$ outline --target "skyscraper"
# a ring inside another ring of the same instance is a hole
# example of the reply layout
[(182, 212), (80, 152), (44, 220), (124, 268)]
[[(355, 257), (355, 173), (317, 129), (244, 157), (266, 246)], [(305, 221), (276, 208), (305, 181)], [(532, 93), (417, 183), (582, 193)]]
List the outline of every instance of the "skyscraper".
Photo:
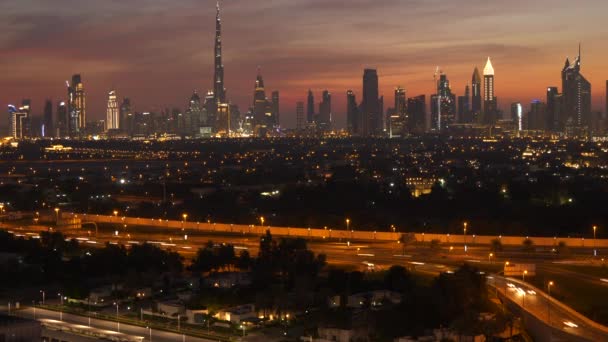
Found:
[(127, 133), (128, 135), (132, 135), (134, 130), (134, 113), (132, 112), (131, 103), (129, 98), (124, 98), (121, 104), (120, 109), (120, 123), (119, 125), (120, 129)]
[(16, 106), (12, 105), (8, 105), (9, 123), (9, 133), (13, 138), (18, 139), (23, 139), (29, 137), (29, 123), (31, 107), (31, 101), (28, 99), (24, 99), (21, 106), (17, 108)]
[(42, 125), (41, 130), (41, 136), (47, 138), (54, 137), (55, 135), (53, 121), (53, 105), (51, 100), (47, 99), (45, 102)]
[(471, 97), (471, 122), (480, 123), (482, 108), (481, 82), (481, 79), (479, 71), (477, 67), (475, 67), (472, 77), (471, 88), (472, 92)]
[(546, 114), (546, 107), (545, 103), (539, 100), (533, 100), (530, 107), (530, 111), (528, 115), (528, 130), (545, 130), (545, 126), (546, 120), (545, 116)]
[(446, 129), (455, 123), (456, 115), (456, 100), (455, 96), (451, 91), (450, 83), (445, 74), (441, 73), (438, 81), (437, 82), (437, 93), (431, 96), (431, 126), (433, 130), (440, 131)]
[(381, 101), (379, 97), (378, 82), (378, 77), (376, 69), (365, 69), (363, 76), (363, 97), (361, 105), (361, 136), (372, 136), (381, 135), (383, 126), (382, 111)]
[(470, 103), (470, 89), (468, 83), (465, 87), (465, 91), (463, 96), (458, 96), (458, 121), (461, 123), (472, 123), (473, 119), (471, 114)]
[(253, 109), (254, 107), (254, 125), (266, 125), (266, 115), (267, 99), (266, 99), (264, 83), (261, 72), (259, 68), (255, 83), (254, 98)]
[(116, 130), (120, 128), (119, 117), (119, 111), (117, 99), (116, 92), (115, 90), (111, 90), (108, 94), (107, 108), (106, 117), (106, 130)]
[(406, 93), (405, 89), (400, 86), (397, 86), (394, 91), (394, 107), (387, 110), (386, 123), (389, 137), (399, 137), (403, 136), (406, 132), (407, 116), (407, 104)]
[(57, 110), (57, 120), (56, 131), (55, 135), (60, 138), (63, 138), (69, 135), (69, 115), (67, 103), (63, 101), (58, 101)]
[(304, 109), (304, 102), (300, 101), (299, 100), (296, 104), (296, 130), (299, 131), (303, 130), (305, 126)]
[(318, 128), (323, 131), (327, 131), (331, 130), (331, 95), (328, 90), (324, 90), (322, 94), (322, 100), (319, 106), (319, 113), (317, 125)]
[(523, 129), (523, 108), (521, 103), (519, 102), (515, 102), (517, 103), (512, 103), (511, 108), (511, 119), (515, 124), (516, 130), (518, 131), (522, 131)]
[(350, 135), (360, 135), (360, 126), (359, 109), (356, 100), (356, 96), (352, 90), (348, 90), (347, 93), (347, 130)]
[(567, 57), (562, 73), (563, 111), (563, 125), (569, 127), (582, 128), (588, 125), (591, 114), (591, 85), (580, 72), (581, 64), (580, 44), (579, 47), (579, 54), (572, 64)]
[(426, 130), (426, 99), (425, 95), (418, 95), (420, 96), (408, 98), (407, 108), (408, 112), (409, 119), (407, 123), (408, 129), (409, 132), (415, 134), (423, 134)]
[(224, 85), (224, 67), (222, 63), (222, 48), (221, 31), (221, 27), (220, 6), (219, 1), (217, 1), (216, 8), (216, 29), (214, 50), (215, 54), (214, 83), (214, 94), (216, 103), (226, 103), (226, 91)]
[(307, 123), (309, 124), (313, 123), (315, 115), (315, 107), (314, 96), (313, 92), (309, 88), (307, 99)]
[(492, 125), (496, 123), (498, 119), (498, 115), (497, 102), (495, 94), (494, 70), (489, 56), (483, 71), (484, 77), (484, 102), (483, 123), (485, 124)]
[(195, 90), (192, 95), (188, 103), (188, 107), (186, 111), (187, 116), (190, 122), (186, 124), (189, 126), (187, 134), (190, 135), (199, 135), (200, 131), (202, 111), (201, 99), (196, 90)]
[(68, 127), (70, 135), (74, 136), (84, 132), (86, 125), (86, 96), (80, 73), (72, 76), (72, 83), (68, 83), (68, 106), (69, 118)]
[(561, 130), (560, 124), (560, 120), (559, 115), (563, 106), (562, 107), (561, 100), (562, 98), (559, 93), (557, 87), (547, 87), (546, 100), (546, 126), (547, 130), (555, 132)]
[(271, 124), (278, 127), (280, 124), (280, 105), (279, 91), (273, 91), (271, 97), (271, 114), (272, 112)]

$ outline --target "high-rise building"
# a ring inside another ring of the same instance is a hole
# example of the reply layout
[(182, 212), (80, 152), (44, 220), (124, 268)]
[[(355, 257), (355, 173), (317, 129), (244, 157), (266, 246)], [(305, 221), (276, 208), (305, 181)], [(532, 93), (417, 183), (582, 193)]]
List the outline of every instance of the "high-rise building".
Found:
[(215, 32), (214, 59), (215, 64), (214, 73), (214, 96), (217, 103), (226, 103), (226, 90), (224, 84), (224, 67), (222, 61), (222, 48), (221, 31), (221, 27), (220, 6), (218, 1), (216, 5), (216, 34)]
[(197, 135), (200, 133), (201, 119), (203, 112), (200, 96), (198, 95), (197, 91), (194, 91), (189, 101), (187, 110), (186, 111), (188, 117), (190, 121), (189, 126), (188, 135)]
[(307, 118), (307, 123), (310, 124), (314, 122), (315, 114), (315, 107), (314, 96), (313, 92), (309, 88), (307, 99), (307, 115), (306, 120)]
[(560, 126), (560, 120), (559, 115), (563, 106), (562, 107), (561, 100), (562, 98), (559, 93), (557, 87), (547, 87), (546, 100), (546, 126), (547, 130), (555, 132), (560, 131), (564, 128)]
[(277, 126), (277, 128), (280, 124), (280, 105), (279, 91), (273, 91), (271, 97), (271, 110), (272, 116), (270, 121), (273, 126)]
[(530, 111), (528, 115), (528, 122), (527, 127), (528, 125), (528, 130), (545, 130), (546, 117), (546, 104), (539, 100), (533, 100), (530, 107)]
[(523, 108), (521, 103), (517, 102), (516, 103), (512, 103), (511, 108), (511, 119), (515, 124), (516, 130), (518, 131), (522, 131), (523, 129)]
[(563, 110), (562, 125), (575, 128), (582, 128), (588, 125), (591, 114), (591, 85), (580, 72), (581, 66), (580, 44), (579, 46), (579, 54), (572, 64), (567, 57), (562, 73)]
[(68, 137), (69, 133), (69, 116), (68, 105), (63, 101), (58, 101), (57, 110), (57, 122), (55, 135), (60, 138)]
[(117, 97), (115, 90), (111, 90), (108, 94), (107, 109), (106, 114), (106, 130), (116, 130), (120, 128), (120, 124), (119, 111)]
[(426, 130), (426, 99), (425, 95), (418, 95), (420, 96), (408, 98), (407, 106), (408, 114), (409, 119), (407, 123), (408, 129), (409, 132), (415, 134), (423, 134)]
[(73, 136), (84, 133), (86, 126), (86, 96), (80, 73), (72, 76), (72, 83), (68, 83), (68, 104), (69, 118), (68, 127), (70, 134)]
[(305, 126), (304, 109), (304, 102), (300, 101), (299, 100), (296, 104), (296, 130), (299, 131), (303, 130)]
[(481, 118), (482, 106), (481, 81), (480, 73), (477, 67), (475, 67), (472, 77), (471, 90), (472, 91), (471, 98), (471, 122), (480, 123)]
[(397, 86), (394, 91), (394, 107), (387, 110), (386, 123), (389, 137), (400, 137), (406, 134), (407, 122), (408, 118), (407, 109), (407, 104), (406, 93), (405, 89), (400, 86)]
[(363, 96), (360, 109), (361, 119), (361, 136), (378, 136), (382, 134), (383, 122), (383, 111), (379, 95), (377, 70), (373, 69), (365, 69), (363, 76)]
[(494, 69), (491, 62), (490, 57), (488, 57), (483, 73), (484, 75), (484, 96), (483, 123), (485, 124), (492, 125), (496, 123), (498, 119), (498, 115), (497, 100), (495, 94), (495, 90)]
[(132, 113), (131, 103), (129, 98), (124, 98), (121, 104), (120, 109), (120, 122), (119, 127), (125, 132), (129, 135), (133, 135), (134, 126), (135, 122), (134, 121), (135, 119), (133, 111)]
[(606, 100), (605, 115), (604, 117), (607, 121), (608, 119), (608, 80), (606, 80), (606, 95), (605, 102)]
[(262, 125), (266, 123), (266, 115), (267, 99), (265, 93), (264, 82), (259, 68), (255, 83), (254, 98), (253, 109), (254, 107), (254, 119), (255, 125)]
[(13, 105), (8, 105), (9, 123), (9, 133), (13, 138), (18, 139), (23, 139), (29, 137), (29, 125), (31, 106), (31, 101), (28, 99), (24, 99), (21, 106), (17, 107)]
[(453, 124), (455, 123), (456, 115), (456, 100), (455, 96), (451, 91), (450, 84), (446, 74), (441, 73), (438, 81), (437, 82), (437, 93), (432, 95), (431, 96), (431, 126), (433, 130), (438, 131), (445, 130)]
[(470, 98), (470, 89), (468, 83), (465, 87), (465, 91), (463, 96), (458, 96), (458, 121), (461, 123), (473, 123), (473, 118), (471, 114), (470, 103), (471, 103)]
[(231, 136), (231, 122), (232, 116), (230, 110), (230, 105), (225, 103), (220, 103), (218, 107), (217, 120), (217, 126), (216, 131), (220, 136), (227, 137)]
[(322, 100), (319, 106), (319, 112), (317, 126), (321, 131), (327, 131), (331, 130), (332, 113), (331, 112), (331, 94), (326, 89), (322, 94)]
[(360, 129), (361, 121), (359, 117), (359, 108), (356, 101), (356, 96), (352, 90), (347, 90), (347, 111), (346, 115), (347, 123), (347, 130), (350, 135), (357, 135), (361, 134)]
[(43, 117), (41, 128), (41, 136), (47, 138), (54, 137), (55, 135), (53, 117), (53, 105), (51, 100), (47, 99), (45, 102)]

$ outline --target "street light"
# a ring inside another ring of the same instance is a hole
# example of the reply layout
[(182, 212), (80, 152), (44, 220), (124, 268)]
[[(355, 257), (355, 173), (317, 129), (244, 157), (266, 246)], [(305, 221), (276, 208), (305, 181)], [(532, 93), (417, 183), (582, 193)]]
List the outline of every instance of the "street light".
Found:
[(184, 224), (187, 219), (188, 215), (187, 213), (183, 213), (182, 216), (183, 220), (182, 221), (182, 232), (184, 229)]
[(61, 293), (58, 293), (58, 295), (60, 299), (60, 321), (62, 321), (62, 317), (63, 305), (63, 297)]
[(553, 281), (549, 281), (547, 285), (548, 290), (548, 294), (549, 298), (547, 298), (548, 319), (548, 323), (549, 325), (551, 324), (550, 317), (550, 304), (551, 290), (551, 286), (555, 285)]
[(464, 249), (465, 253), (467, 252), (466, 235), (468, 222), (467, 224), (466, 220), (463, 225), (464, 225), (463, 232)]
[(490, 264), (491, 262), (491, 258), (493, 257), (493, 253), (489, 253), (488, 257)]
[(46, 304), (45, 303), (45, 292), (44, 290), (40, 290), (40, 292), (42, 295), (42, 305)]
[(265, 220), (263, 216), (260, 217), (260, 221), (262, 228), (264, 226), (264, 222)]
[(116, 312), (117, 328), (117, 332), (120, 332), (120, 328), (119, 315), (119, 304), (120, 303), (116, 302), (114, 304), (116, 307)]
[(526, 270), (524, 270), (522, 274), (522, 279), (525, 283), (525, 276), (527, 275), (528, 271)]
[(59, 220), (59, 215), (58, 217), (60, 209), (57, 206), (54, 210), (56, 214), (56, 224), (58, 224)]
[(597, 256), (596, 241), (596, 234), (597, 226), (595, 225), (593, 226), (594, 242), (594, 250), (593, 254), (595, 258)]

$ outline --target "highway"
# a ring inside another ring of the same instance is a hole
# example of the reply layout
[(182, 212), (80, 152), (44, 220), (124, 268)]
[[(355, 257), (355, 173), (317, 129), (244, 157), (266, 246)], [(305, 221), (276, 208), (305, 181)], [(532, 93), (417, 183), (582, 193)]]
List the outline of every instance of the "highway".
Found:
[(608, 341), (608, 327), (599, 324), (589, 319), (551, 297), (546, 293), (522, 281), (511, 278), (506, 278), (496, 275), (490, 275), (488, 278), (488, 285), (495, 289), (501, 296), (505, 296), (515, 304), (538, 319), (556, 329), (581, 338), (591, 341)]
[[(151, 330), (147, 328), (120, 323), (120, 332), (127, 335), (144, 337), (144, 341), (165, 342), (174, 342), (178, 341), (195, 342), (212, 342), (212, 340), (188, 336), (180, 334), (163, 331)], [(17, 311), (18, 315), (25, 318), (36, 319), (44, 319), (59, 320), (60, 316), (59, 312), (39, 308), (27, 307)], [(93, 318), (90, 318), (90, 327), (112, 331), (117, 331), (117, 323)], [(84, 326), (89, 326), (89, 318), (84, 316), (80, 316), (67, 313), (62, 313), (62, 321), (69, 323), (78, 324)]]

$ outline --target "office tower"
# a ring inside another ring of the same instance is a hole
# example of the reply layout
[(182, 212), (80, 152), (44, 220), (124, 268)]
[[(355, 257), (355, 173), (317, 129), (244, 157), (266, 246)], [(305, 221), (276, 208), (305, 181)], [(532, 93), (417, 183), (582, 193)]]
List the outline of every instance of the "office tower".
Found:
[(117, 99), (116, 92), (115, 90), (111, 90), (108, 94), (107, 108), (106, 115), (106, 131), (111, 130), (116, 130), (120, 128), (119, 117), (119, 111)]
[(214, 83), (214, 98), (218, 104), (222, 103), (226, 103), (226, 91), (224, 85), (224, 67), (222, 63), (222, 50), (221, 29), (220, 6), (219, 7), (219, 0), (216, 5), (216, 29), (214, 50), (215, 54)]
[(608, 80), (606, 80), (606, 104), (605, 108), (604, 117), (607, 121), (608, 119)]
[(216, 131), (220, 136), (225, 137), (229, 137), (231, 133), (231, 119), (230, 105), (225, 103), (220, 103), (218, 106)]
[(186, 119), (190, 122), (186, 122), (187, 126), (187, 135), (198, 135), (200, 131), (201, 122), (201, 118), (203, 113), (200, 96), (198, 94), (196, 89), (189, 100), (188, 106), (186, 112)]
[(562, 127), (560, 127), (560, 120), (559, 115), (561, 111), (562, 107), (561, 102), (562, 97), (560, 95), (557, 87), (547, 87), (546, 100), (546, 126), (547, 130), (555, 132), (562, 130)]
[(407, 103), (406, 90), (400, 86), (395, 88), (394, 97), (394, 102), (395, 114), (399, 116), (400, 120), (405, 124), (408, 118), (407, 115)]
[(517, 102), (516, 103), (512, 103), (511, 108), (511, 118), (510, 118), (515, 124), (516, 130), (518, 131), (522, 131), (523, 129), (523, 108), (521, 103)]
[(10, 136), (16, 139), (23, 139), (29, 137), (29, 132), (30, 104), (30, 100), (23, 100), (21, 106), (17, 107), (13, 105), (8, 105), (9, 125), (9, 132)]
[(591, 85), (580, 72), (581, 64), (580, 44), (579, 46), (579, 54), (572, 64), (567, 57), (562, 73), (563, 110), (563, 116), (561, 124), (568, 127), (581, 128), (588, 125), (591, 112)]
[(131, 103), (129, 98), (124, 98), (121, 104), (120, 109), (120, 122), (119, 127), (125, 132), (129, 135), (133, 135), (135, 122), (135, 118), (134, 114), (132, 110)]
[(361, 106), (361, 136), (374, 136), (382, 134), (383, 122), (382, 118), (383, 112), (380, 98), (379, 97), (377, 69), (365, 69), (363, 76), (363, 96)]
[(68, 88), (68, 107), (69, 117), (68, 128), (71, 136), (83, 133), (86, 127), (86, 96), (80, 73), (72, 76), (72, 83), (67, 82)]
[(296, 130), (299, 131), (303, 130), (305, 126), (304, 109), (304, 102), (300, 101), (299, 100), (296, 104)]
[(271, 122), (272, 126), (277, 126), (277, 128), (280, 124), (280, 120), (279, 91), (273, 91), (271, 97), (271, 114), (272, 112)]
[(200, 133), (205, 136), (211, 136), (216, 120), (217, 105), (213, 91), (208, 91), (205, 97), (202, 114), (200, 118)]
[(385, 120), (389, 137), (402, 137), (405, 133), (407, 117), (407, 108), (406, 91), (401, 86), (397, 86), (394, 91), (394, 107), (387, 109), (386, 121)]
[(463, 96), (458, 96), (458, 121), (461, 123), (472, 123), (473, 121), (472, 112), (470, 106), (471, 102), (470, 95), (470, 88), (468, 84), (465, 87), (465, 91)]
[(313, 123), (315, 115), (315, 107), (314, 96), (313, 91), (309, 89), (308, 93), (307, 102), (307, 123), (309, 124)]
[(57, 110), (57, 120), (56, 131), (55, 135), (60, 138), (63, 138), (69, 135), (69, 115), (68, 106), (66, 102), (62, 101), (58, 101)]
[(47, 138), (54, 137), (55, 135), (54, 125), (53, 118), (53, 105), (51, 100), (47, 99), (45, 102), (43, 117), (43, 120), (41, 128), (41, 136)]
[(360, 131), (361, 127), (361, 121), (359, 117), (359, 109), (356, 102), (356, 96), (352, 90), (347, 90), (347, 113), (346, 117), (347, 121), (347, 130), (350, 135), (358, 135), (362, 133)]
[(328, 90), (324, 90), (322, 94), (322, 100), (319, 105), (319, 113), (317, 123), (318, 128), (323, 131), (327, 131), (331, 130), (331, 95)]
[(407, 106), (409, 121), (408, 119), (407, 125), (408, 131), (413, 134), (423, 134), (426, 130), (426, 99), (425, 95), (418, 95), (420, 96), (408, 98)]
[(453, 124), (455, 123), (456, 115), (456, 100), (455, 96), (451, 91), (450, 85), (449, 81), (444, 73), (441, 73), (438, 81), (437, 82), (437, 93), (432, 95), (431, 96), (431, 129), (437, 131), (445, 130)]
[(497, 100), (495, 95), (495, 91), (494, 70), (489, 56), (488, 58), (483, 72), (484, 76), (484, 98), (483, 121), (484, 124), (492, 125), (496, 123), (498, 119), (498, 115)]
[(254, 100), (253, 106), (254, 110), (254, 125), (266, 125), (266, 121), (267, 99), (265, 93), (264, 82), (261, 73), (259, 68), (255, 83)]
[(539, 100), (533, 100), (530, 107), (530, 111), (528, 115), (528, 130), (544, 130), (546, 121), (546, 104)]
[(480, 123), (481, 118), (482, 106), (481, 81), (480, 73), (477, 67), (475, 67), (472, 77), (471, 90), (471, 122), (476, 123)]

